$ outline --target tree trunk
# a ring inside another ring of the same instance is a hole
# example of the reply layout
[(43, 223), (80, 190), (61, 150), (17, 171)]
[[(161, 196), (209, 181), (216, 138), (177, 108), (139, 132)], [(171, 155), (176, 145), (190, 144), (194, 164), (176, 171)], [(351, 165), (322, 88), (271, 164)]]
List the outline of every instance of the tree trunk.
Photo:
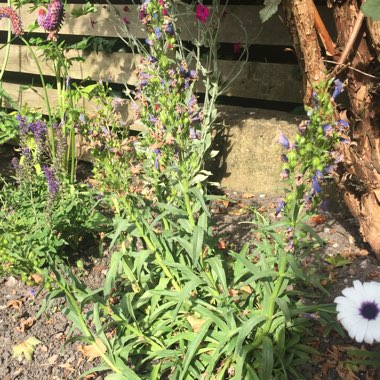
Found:
[(287, 24), (298, 59), (303, 77), (305, 91), (304, 102), (308, 103), (312, 93), (312, 84), (325, 79), (326, 69), (323, 63), (321, 51), (319, 46), (317, 34), (314, 25), (314, 21), (313, 8), (311, 2), (314, 0), (284, 0), (283, 3)]
[[(380, 118), (380, 90), (379, 85), (380, 65), (376, 58), (379, 53), (375, 51), (380, 48), (380, 27), (378, 22), (363, 22), (356, 38), (350, 38), (355, 27), (356, 21), (360, 16), (359, 3), (355, 0), (347, 0), (340, 4), (334, 1), (333, 10), (338, 36), (336, 46), (343, 52), (352, 39), (353, 45), (348, 49), (347, 66), (339, 66), (345, 69), (339, 73), (340, 80), (345, 81), (350, 104), (351, 145), (342, 145), (341, 149), (344, 156), (343, 171), (338, 178), (338, 185), (342, 191), (346, 203), (349, 209), (358, 221), (363, 238), (368, 242), (380, 261)], [(327, 72), (322, 57), (314, 27), (312, 12), (315, 8), (309, 0), (284, 0), (283, 2), (288, 26), (301, 67), (304, 71), (305, 93), (305, 100), (307, 104), (310, 94), (310, 85), (323, 78), (323, 73)]]

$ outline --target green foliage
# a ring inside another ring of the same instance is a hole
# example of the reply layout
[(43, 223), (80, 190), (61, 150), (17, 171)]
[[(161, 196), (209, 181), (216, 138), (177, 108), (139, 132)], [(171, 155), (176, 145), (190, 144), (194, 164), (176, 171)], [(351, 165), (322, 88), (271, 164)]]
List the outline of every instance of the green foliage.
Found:
[(32, 174), (33, 180), (29, 181), (25, 178), (17, 186), (13, 183), (4, 183), (0, 191), (0, 234), (2, 238), (0, 245), (0, 261), (3, 274), (21, 275), (22, 279), (26, 280), (29, 275), (40, 271), (47, 267), (47, 261), (49, 256), (55, 257), (59, 261), (66, 259), (70, 252), (74, 252), (80, 247), (81, 241), (107, 228), (106, 218), (97, 211), (93, 193), (84, 186), (74, 186), (67, 183), (61, 182), (61, 187), (59, 192), (53, 200), (49, 192), (47, 180), (42, 172)]
[(0, 111), (0, 145), (5, 143), (17, 137), (18, 133), (18, 124), (16, 118), (14, 117), (14, 113), (12, 114), (2, 111)]
[(374, 20), (380, 20), (380, 1), (378, 0), (368, 0), (362, 4), (361, 9), (365, 16), (372, 18)]
[(260, 18), (262, 22), (266, 22), (268, 20), (275, 14), (276, 14), (278, 10), (278, 6), (280, 5), (282, 0), (265, 0), (264, 3), (264, 8), (260, 10), (259, 15), (260, 13)]

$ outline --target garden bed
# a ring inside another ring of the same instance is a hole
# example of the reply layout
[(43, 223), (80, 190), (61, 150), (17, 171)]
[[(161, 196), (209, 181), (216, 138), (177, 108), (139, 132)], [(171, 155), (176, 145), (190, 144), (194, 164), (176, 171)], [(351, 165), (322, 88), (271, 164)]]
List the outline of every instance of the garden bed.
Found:
[[(52, 380), (77, 379), (81, 373), (97, 364), (97, 359), (92, 357), (90, 352), (81, 343), (71, 343), (64, 345), (70, 331), (70, 324), (62, 314), (63, 300), (56, 301), (53, 307), (36, 320), (35, 317), (44, 300), (44, 291), (38, 294), (38, 286), (28, 286), (13, 277), (1, 278), (0, 297), (0, 378), (4, 380), (28, 380), (47, 379)], [(326, 242), (326, 246), (309, 259), (314, 263), (321, 260), (321, 273), (331, 280), (325, 282), (330, 294), (326, 302), (330, 302), (338, 295), (344, 287), (351, 285), (354, 279), (365, 281), (380, 279), (380, 266), (359, 236), (356, 223), (341, 205), (336, 204), (333, 210), (326, 212), (314, 225)], [(239, 193), (230, 190), (226, 195), (228, 200), (213, 202), (212, 207), (215, 234), (220, 237), (220, 244), (227, 249), (240, 250), (243, 241), (253, 245), (258, 237), (251, 224), (254, 208), (273, 219), (277, 198), (263, 193), (259, 194)], [(355, 375), (347, 369), (345, 361), (349, 347), (361, 348), (349, 338), (343, 338), (333, 333), (319, 340), (320, 357), (314, 357), (314, 363), (303, 370), (308, 379), (361, 379), (372, 380), (379, 379), (380, 374), (364, 367)], [(106, 249), (102, 258), (98, 256), (96, 247), (89, 247), (89, 250), (80, 256), (83, 266), (75, 269), (77, 276), (93, 289), (102, 285), (109, 264), (109, 254)], [(36, 346), (32, 361), (27, 361), (24, 356), (12, 358), (13, 347), (24, 342), (31, 337), (37, 337), (41, 343)], [(85, 378), (99, 380), (104, 379), (104, 374), (93, 374)], [(340, 266), (343, 261), (348, 259), (350, 263)], [(333, 264), (328, 264), (323, 258), (327, 259)]]

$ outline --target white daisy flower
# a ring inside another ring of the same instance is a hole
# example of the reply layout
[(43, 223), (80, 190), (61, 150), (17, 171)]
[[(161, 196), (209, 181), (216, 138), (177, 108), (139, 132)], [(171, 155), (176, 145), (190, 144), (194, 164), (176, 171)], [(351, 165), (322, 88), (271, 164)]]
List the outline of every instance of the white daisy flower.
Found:
[(345, 329), (347, 330), (350, 337), (360, 343), (365, 342), (371, 344), (375, 342), (380, 342), (380, 283), (374, 282), (368, 282), (362, 283), (356, 279), (353, 283), (354, 287), (347, 288), (342, 291), (344, 296), (337, 297), (334, 301), (337, 305), (338, 319)]

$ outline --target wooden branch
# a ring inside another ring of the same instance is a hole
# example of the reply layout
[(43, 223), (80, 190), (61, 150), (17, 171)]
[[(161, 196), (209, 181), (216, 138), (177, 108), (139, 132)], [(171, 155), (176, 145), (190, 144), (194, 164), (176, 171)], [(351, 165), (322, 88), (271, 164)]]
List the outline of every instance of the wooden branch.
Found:
[(315, 5), (314, 1), (311, 2), (312, 6), (312, 10), (314, 17), (314, 24), (317, 31), (320, 39), (328, 55), (332, 56), (334, 60), (334, 61), (338, 61), (338, 51), (335, 44), (332, 40), (328, 31), (326, 28), (324, 23)]
[(364, 15), (361, 10), (359, 10), (356, 21), (350, 36), (342, 53), (338, 62), (339, 65), (344, 64), (348, 56), (349, 55), (356, 40), (364, 20)]

